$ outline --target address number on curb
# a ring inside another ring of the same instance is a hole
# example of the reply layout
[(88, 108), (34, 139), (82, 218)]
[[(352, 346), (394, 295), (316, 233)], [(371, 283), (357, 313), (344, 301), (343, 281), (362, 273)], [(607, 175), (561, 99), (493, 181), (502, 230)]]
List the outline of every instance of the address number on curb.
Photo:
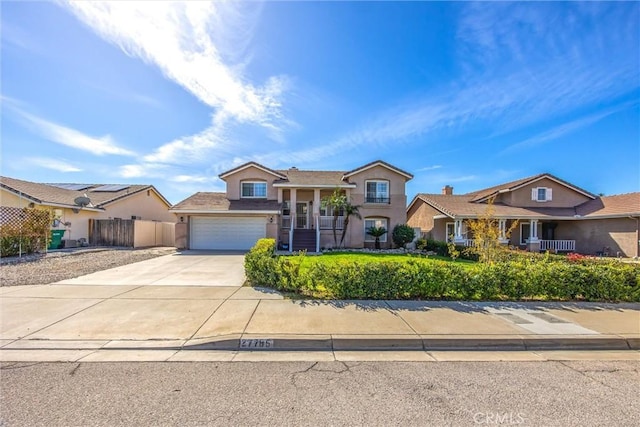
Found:
[(240, 339), (240, 349), (269, 349), (274, 347), (274, 339)]

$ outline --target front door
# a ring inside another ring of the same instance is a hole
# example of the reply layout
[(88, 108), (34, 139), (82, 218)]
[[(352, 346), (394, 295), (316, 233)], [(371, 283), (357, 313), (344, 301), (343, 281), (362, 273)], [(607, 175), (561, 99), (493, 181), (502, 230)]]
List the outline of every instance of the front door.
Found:
[(304, 229), (308, 228), (308, 202), (296, 202), (296, 228), (300, 229)]
[(557, 227), (557, 223), (542, 223), (542, 240), (554, 240), (555, 238), (555, 228)]

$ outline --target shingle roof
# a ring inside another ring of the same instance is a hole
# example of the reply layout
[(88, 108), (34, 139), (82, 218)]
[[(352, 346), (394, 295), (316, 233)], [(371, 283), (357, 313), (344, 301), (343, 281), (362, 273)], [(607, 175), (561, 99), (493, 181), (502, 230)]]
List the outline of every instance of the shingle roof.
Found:
[(413, 175), (407, 172), (388, 163), (381, 160), (374, 161), (347, 172), (346, 171), (344, 175), (347, 177), (352, 175), (360, 171), (365, 170), (376, 165), (380, 165), (404, 175), (409, 179), (413, 179)]
[(148, 189), (153, 189), (169, 207), (170, 203), (151, 185), (129, 185), (118, 191), (93, 191), (106, 184), (87, 184), (88, 188), (78, 191), (61, 188), (55, 185), (43, 183), (38, 183), (6, 177), (0, 177), (0, 186), (16, 194), (21, 194), (37, 203), (67, 205), (71, 207), (77, 206), (74, 201), (76, 198), (85, 194), (90, 198), (91, 203), (88, 207), (103, 209), (105, 205)]
[(480, 201), (497, 194), (498, 192), (505, 191), (511, 191), (527, 184), (546, 177), (556, 181), (574, 190), (584, 194), (594, 199), (596, 196), (589, 192), (580, 188), (549, 173), (542, 173), (536, 175), (502, 184), (477, 191), (469, 194), (474, 194), (473, 201)]
[(170, 210), (194, 211), (194, 210), (203, 211), (276, 211), (280, 210), (280, 204), (274, 200), (227, 200), (226, 193), (216, 192), (198, 192), (175, 205)]
[(640, 192), (635, 192), (617, 195), (605, 196), (587, 202), (581, 205), (576, 208), (576, 213), (584, 217), (592, 217), (614, 215), (640, 215)]
[[(556, 218), (560, 217), (573, 218), (577, 216), (588, 217), (640, 215), (640, 192), (597, 198), (574, 208), (530, 207), (526, 208), (509, 206), (497, 203), (493, 204), (495, 217), (514, 218), (526, 218), (530, 217), (537, 218)], [(473, 193), (461, 195), (424, 194), (419, 194), (415, 197), (427, 203), (444, 214), (453, 217), (473, 217), (486, 213), (487, 204), (474, 202), (477, 196)]]
[(347, 184), (349, 183), (342, 180), (344, 173), (343, 171), (312, 171), (293, 169), (287, 170), (279, 170), (278, 172), (287, 177), (287, 179), (280, 179), (275, 181), (274, 184), (308, 185), (338, 186)]

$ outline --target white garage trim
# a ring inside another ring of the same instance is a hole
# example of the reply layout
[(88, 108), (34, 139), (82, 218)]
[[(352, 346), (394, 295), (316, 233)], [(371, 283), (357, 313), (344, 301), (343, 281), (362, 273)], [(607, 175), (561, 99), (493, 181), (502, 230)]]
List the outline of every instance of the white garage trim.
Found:
[(190, 220), (190, 249), (215, 250), (247, 250), (254, 246), (258, 239), (266, 237), (266, 230), (267, 218), (260, 216), (256, 217), (236, 216), (221, 217), (201, 216), (193, 216)]

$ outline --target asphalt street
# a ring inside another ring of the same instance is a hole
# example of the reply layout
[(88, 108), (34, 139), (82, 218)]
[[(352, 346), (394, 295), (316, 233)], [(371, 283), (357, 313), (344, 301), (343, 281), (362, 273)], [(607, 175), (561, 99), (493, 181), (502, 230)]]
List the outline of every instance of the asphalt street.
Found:
[(635, 425), (640, 417), (640, 364), (636, 361), (566, 361), (562, 362), (470, 362), (412, 363), (392, 362), (358, 363), (340, 362), (128, 363), (5, 363), (1, 365), (0, 425), (8, 426), (233, 425), (347, 425), (458, 426), (491, 425), (580, 426), (588, 425), (609, 426)]

